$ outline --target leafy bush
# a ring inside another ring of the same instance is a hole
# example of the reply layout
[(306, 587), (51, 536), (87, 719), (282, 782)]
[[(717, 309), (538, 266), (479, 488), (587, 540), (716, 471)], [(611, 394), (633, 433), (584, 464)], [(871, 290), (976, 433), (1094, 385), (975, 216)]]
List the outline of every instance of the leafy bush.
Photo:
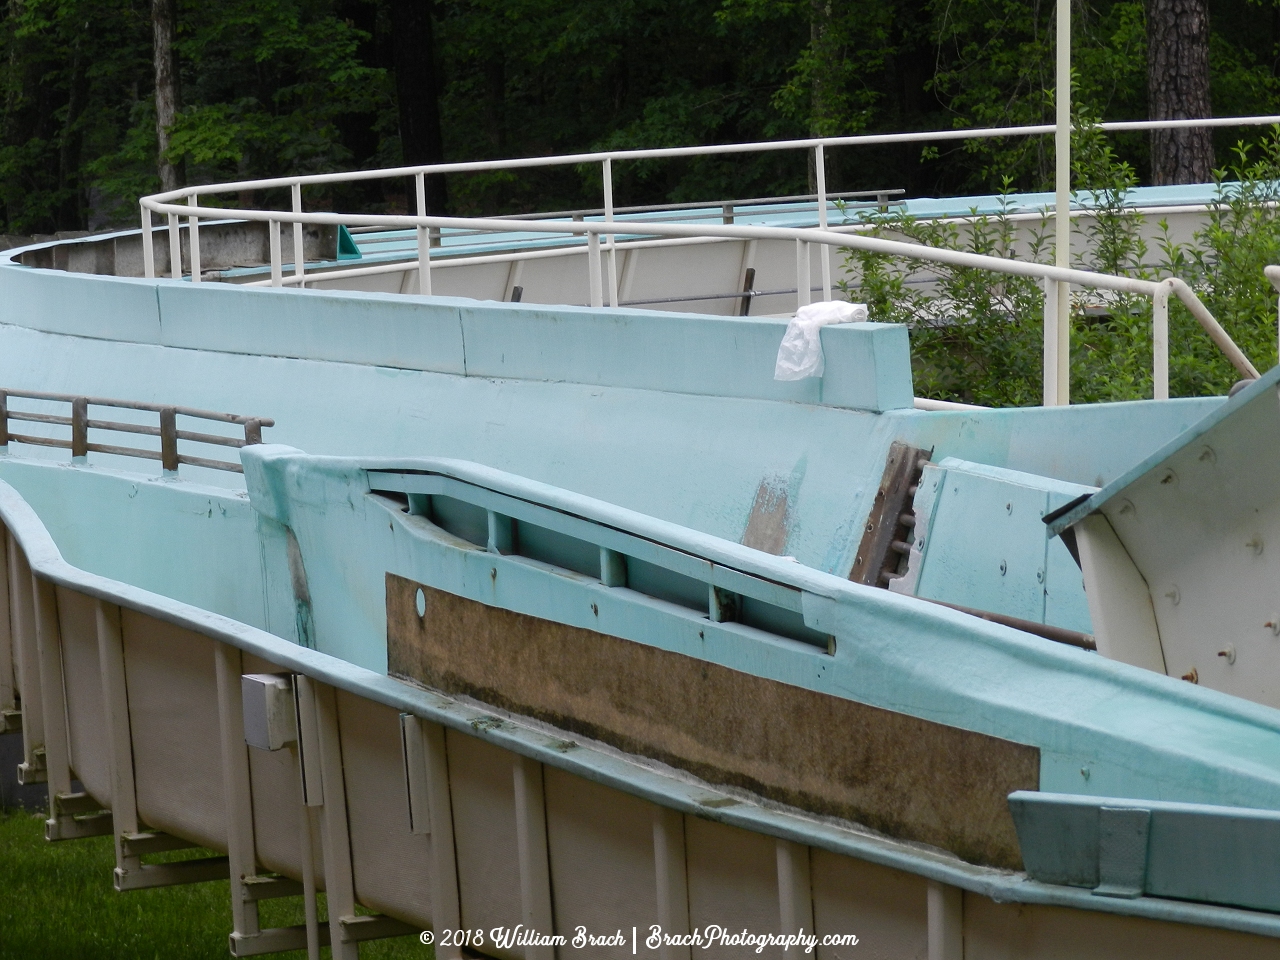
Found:
[[(1275, 365), (1277, 353), (1277, 297), (1261, 271), (1280, 260), (1280, 126), (1257, 149), (1238, 145), (1231, 166), (1216, 173), (1216, 188), (1205, 222), (1190, 244), (1174, 243), (1163, 220), (1154, 256), (1142, 232), (1144, 217), (1128, 203), (1137, 179), (1133, 167), (1119, 160), (1097, 127), (1085, 127), (1074, 142), (1075, 202), (1093, 213), (1076, 221), (1073, 267), (1148, 280), (1177, 275), (1187, 282), (1259, 370)], [(1038, 404), (1042, 395), (1043, 287), (1035, 280), (852, 249), (845, 263), (854, 280), (841, 285), (850, 298), (868, 302), (873, 319), (908, 324), (912, 330), (914, 375), (918, 395), (988, 405)], [(1074, 288), (1072, 295), (1071, 399), (1092, 402), (1141, 399), (1152, 396), (1151, 302), (1145, 297)], [(1011, 210), (1011, 182), (1006, 179), (997, 212), (980, 215), (975, 208), (964, 222), (922, 221), (902, 212), (870, 215), (866, 235), (904, 239), (934, 247), (1052, 263), (1051, 222), (1046, 211), (1035, 215), (1029, 233), (1019, 239), (1019, 215)], [(1174, 300), (1170, 310), (1170, 392), (1174, 397), (1225, 393), (1240, 376), (1186, 310)]]

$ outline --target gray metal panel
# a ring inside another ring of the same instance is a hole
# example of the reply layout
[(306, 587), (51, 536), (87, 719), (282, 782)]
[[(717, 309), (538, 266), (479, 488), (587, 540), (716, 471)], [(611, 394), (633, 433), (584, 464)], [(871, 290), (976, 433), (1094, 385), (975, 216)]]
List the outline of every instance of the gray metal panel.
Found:
[(1280, 875), (1274, 865), (1280, 861), (1280, 811), (1146, 800), (1025, 792), (1012, 793), (1009, 799), (1028, 877), (1042, 882), (1096, 887), (1094, 893), (1105, 896), (1145, 895), (1243, 907), (1280, 912)]

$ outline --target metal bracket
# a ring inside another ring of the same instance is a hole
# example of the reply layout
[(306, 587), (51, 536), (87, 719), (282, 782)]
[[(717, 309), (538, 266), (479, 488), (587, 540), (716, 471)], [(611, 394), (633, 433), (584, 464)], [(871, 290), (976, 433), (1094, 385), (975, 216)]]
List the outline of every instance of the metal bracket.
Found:
[(37, 747), (32, 751), (31, 762), (25, 762), (18, 765), (17, 770), (17, 779), (19, 784), (24, 786), (47, 783), (47, 769), (45, 761), (45, 752), (43, 747)]
[(103, 805), (84, 792), (55, 794), (51, 816), (45, 822), (45, 840), (52, 842), (113, 834), (113, 820), (111, 812), (103, 809)]
[(342, 934), (343, 943), (358, 943), (372, 940), (419, 934), (419, 929), (391, 917), (380, 915), (365, 915), (363, 916), (345, 916), (338, 918)]
[(891, 445), (883, 474), (865, 524), (864, 531), (849, 576), (850, 581), (876, 587), (885, 587), (898, 575), (902, 564), (910, 550), (914, 517), (910, 512), (910, 501), (914, 497), (924, 464), (929, 460), (932, 452), (895, 441)]
[(1145, 887), (1151, 814), (1150, 810), (1102, 806), (1098, 812), (1098, 865), (1099, 883), (1092, 891), (1094, 895), (1118, 898), (1132, 899), (1142, 896)]
[(118, 892), (230, 879), (229, 858), (224, 856), (157, 864), (142, 864), (134, 869), (115, 868), (113, 886)]

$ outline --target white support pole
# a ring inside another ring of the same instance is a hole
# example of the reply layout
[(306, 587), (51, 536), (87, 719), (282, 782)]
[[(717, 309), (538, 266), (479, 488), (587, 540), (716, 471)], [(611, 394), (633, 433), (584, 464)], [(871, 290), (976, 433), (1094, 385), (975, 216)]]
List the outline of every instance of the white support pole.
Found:
[[(815, 148), (815, 175), (817, 195), (818, 223), (819, 229), (824, 230), (828, 229), (828, 210), (824, 147), (820, 142)], [(820, 245), (822, 281), (822, 301), (832, 300), (832, 287), (830, 245), (825, 243)]]
[[(546, 935), (554, 934), (546, 826), (545, 803), (542, 765), (539, 761), (516, 755), (513, 759), (513, 776), (517, 837), (517, 857), (519, 870), (522, 906), (522, 921), (527, 929)], [(529, 945), (524, 948), (525, 960), (555, 960), (555, 947)]]
[[(611, 233), (606, 236), (606, 243), (608, 251), (608, 292), (609, 306), (618, 307), (618, 277), (615, 235)], [(611, 158), (604, 158), (602, 165), (603, 169), (602, 175), (604, 194), (604, 216), (606, 223), (612, 223), (614, 219), (614, 206)]]
[(927, 886), (927, 898), (928, 960), (963, 960), (964, 954), (963, 925), (963, 892), (960, 888), (930, 880)]
[(1047, 278), (1043, 281), (1044, 291), (1043, 341), (1043, 405), (1047, 407), (1059, 405), (1058, 380), (1057, 372), (1058, 368), (1059, 283)]
[[(419, 281), (419, 295), (430, 296), (432, 291), (430, 255), (430, 235), (428, 226), (419, 225), (416, 229)], [(426, 217), (425, 173), (420, 172), (415, 175), (416, 207), (418, 217)]]
[[(685, 834), (683, 813), (664, 807), (654, 807), (653, 828), (655, 871), (657, 886), (657, 921), (664, 931), (677, 935), (687, 935), (689, 931), (689, 915)], [(691, 960), (691, 946), (663, 944), (661, 948), (660, 960)]]
[(814, 929), (812, 894), (810, 871), (810, 851), (808, 846), (778, 839), (776, 843), (776, 853), (781, 933), (786, 934), (812, 934)]
[[(1056, 117), (1055, 146), (1055, 265), (1068, 270), (1071, 264), (1070, 178), (1071, 170), (1071, 40), (1070, 0), (1057, 0), (1056, 27), (1056, 78), (1055, 95)], [(1053, 370), (1056, 387), (1056, 404), (1064, 405), (1069, 403), (1070, 325), (1070, 289), (1068, 283), (1057, 283), (1056, 354)], [(1048, 369), (1048, 357), (1046, 352), (1046, 369)]]
[(292, 747), (296, 757), (300, 781), (301, 800), (300, 825), (300, 851), (303, 861), (302, 879), (308, 960), (319, 960), (321, 942), (316, 891), (315, 861), (316, 845), (321, 834), (319, 822), (320, 808), (323, 804), (319, 726), (313, 684), (304, 674), (293, 675), (297, 740)]
[[(462, 926), (447, 753), (446, 734), (442, 726), (419, 719), (422, 735), (426, 768), (431, 837), (431, 882), (434, 928), (437, 934), (446, 929), (458, 929)], [(461, 946), (455, 940), (451, 946), (442, 946), (437, 936), (436, 951), (437, 960), (462, 960)]]
[(49, 805), (49, 816), (46, 822), (46, 840), (63, 839), (62, 826), (73, 828), (74, 824), (66, 824), (60, 809), (60, 797), (71, 795), (71, 777), (62, 653), (56, 588), (55, 584), (32, 574), (32, 593), (34, 600), (35, 625), (40, 691), (45, 737), (45, 758)]
[(588, 234), (588, 262), (590, 301), (592, 307), (599, 308), (603, 307), (602, 276), (602, 267), (600, 237), (599, 233), (592, 232)]
[(114, 884), (117, 890), (129, 889), (131, 873), (141, 871), (141, 857), (128, 853), (123, 838), (138, 832), (135, 779), (128, 705), (120, 607), (98, 599), (95, 613), (108, 757), (110, 768), (111, 801), (116, 858)]
[(271, 267), (271, 287), (279, 287), (283, 286), (283, 276), (281, 226), (279, 220), (271, 219), (268, 224)]
[(1171, 289), (1170, 284), (1162, 283), (1153, 297), (1153, 322), (1152, 329), (1154, 398), (1158, 400), (1169, 399), (1169, 300)]
[[(193, 283), (201, 283), (201, 272), (198, 217), (193, 214), (188, 219), (189, 239), (191, 266), (191, 278)], [(189, 205), (193, 207), (198, 206), (198, 196), (193, 193), (188, 198)]]
[(810, 300), (811, 274), (809, 245), (801, 239), (796, 239), (796, 246), (797, 310), (809, 304)]
[(243, 878), (256, 876), (257, 868), (248, 749), (245, 739), (242, 691), (242, 655), (240, 650), (225, 643), (215, 641), (214, 650), (226, 832), (230, 879), (230, 892), (233, 921), (233, 941), (243, 938), (251, 941), (261, 934), (257, 902), (247, 894)]
[(355, 895), (336, 694), (335, 688), (319, 683), (312, 683), (319, 747), (324, 799), (323, 816), (323, 853), (332, 960), (358, 960), (358, 944), (345, 938), (344, 922), (355, 917)]
[(154, 239), (153, 234), (151, 212), (145, 205), (141, 205), (141, 230), (143, 261), (143, 277), (150, 279), (155, 277)]
[[(315, 870), (315, 848), (317, 833), (317, 808), (304, 803), (299, 805), (300, 854), (302, 861), (302, 879), (305, 928), (308, 960), (320, 960), (321, 939), (319, 929), (317, 893)], [(298, 744), (294, 743), (290, 747), (297, 761), (300, 784), (306, 779)]]
[(6, 527), (0, 522), (0, 733), (9, 732), (10, 724), (18, 718), (17, 682), (14, 667), (17, 659), (12, 628), (12, 618), (8, 570), (8, 532)]
[(177, 214), (169, 213), (168, 218), (170, 257), (170, 272), (172, 279), (183, 279), (179, 220)]
[[(293, 247), (294, 273), (299, 279), (297, 286), (301, 289), (305, 284), (304, 278), (306, 261), (304, 249), (304, 234), (302, 222), (298, 221), (293, 224)], [(295, 214), (302, 213), (301, 183), (294, 183), (291, 188), (292, 198), (292, 209)]]
[(8, 565), (13, 639), (22, 713), (23, 760), (18, 769), (18, 780), (24, 785), (44, 782), (46, 774), (45, 753), (45, 730), (39, 680), (39, 658), (35, 630), (34, 598), (30, 568), (25, 555), (13, 536), (8, 538)]

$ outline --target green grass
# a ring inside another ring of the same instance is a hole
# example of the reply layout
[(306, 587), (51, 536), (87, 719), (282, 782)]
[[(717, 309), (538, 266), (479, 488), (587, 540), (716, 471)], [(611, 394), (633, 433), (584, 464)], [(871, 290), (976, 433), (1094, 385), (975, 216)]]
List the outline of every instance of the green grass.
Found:
[[(112, 889), (113, 847), (110, 837), (48, 843), (43, 838), (43, 815), (0, 811), (0, 960), (188, 960), (224, 960), (228, 955), (227, 937), (231, 929), (229, 883), (224, 881), (121, 893)], [(367, 960), (434, 960), (430, 950), (409, 937), (361, 945), (361, 957)], [(263, 927), (303, 923), (301, 898), (289, 898), (261, 903)], [(305, 960), (305, 951), (271, 955), (289, 960)], [(169, 860), (208, 854), (202, 851), (184, 851), (168, 856)]]

